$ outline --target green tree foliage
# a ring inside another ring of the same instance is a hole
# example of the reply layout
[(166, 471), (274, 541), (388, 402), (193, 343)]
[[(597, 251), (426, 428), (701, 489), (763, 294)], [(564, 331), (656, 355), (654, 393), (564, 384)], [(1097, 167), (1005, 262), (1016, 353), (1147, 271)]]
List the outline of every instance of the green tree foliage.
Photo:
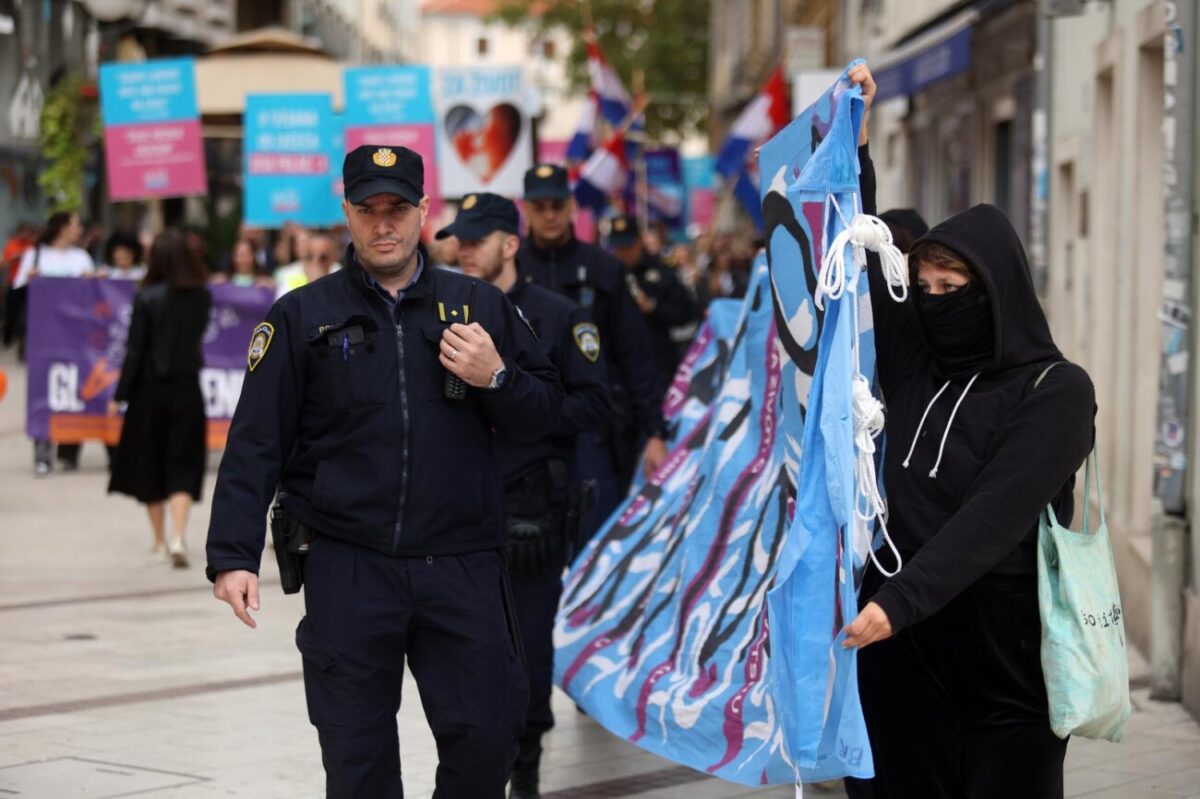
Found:
[(75, 75), (59, 79), (50, 90), (42, 107), (41, 136), (43, 165), (41, 173), (37, 175), (37, 184), (46, 195), (52, 211), (78, 211), (84, 209), (83, 183), (89, 157), (97, 139), (96, 85)]
[(97, 121), (94, 85), (79, 77), (67, 76), (58, 81), (46, 96), (41, 115), (41, 147), (45, 165), (38, 177), (38, 182), (53, 211), (80, 211), (84, 205), (83, 186), (88, 157), (95, 142)]
[(532, 24), (542, 35), (556, 29), (570, 31), (575, 42), (567, 61), (572, 87), (585, 90), (589, 87), (583, 31), (589, 20), (603, 52), (621, 76), (628, 90), (634, 92), (634, 76), (639, 70), (644, 77), (644, 89), (651, 99), (646, 115), (650, 138), (676, 144), (683, 136), (707, 131), (708, 109), (707, 98), (710, 0), (502, 0), (498, 16), (509, 24)]

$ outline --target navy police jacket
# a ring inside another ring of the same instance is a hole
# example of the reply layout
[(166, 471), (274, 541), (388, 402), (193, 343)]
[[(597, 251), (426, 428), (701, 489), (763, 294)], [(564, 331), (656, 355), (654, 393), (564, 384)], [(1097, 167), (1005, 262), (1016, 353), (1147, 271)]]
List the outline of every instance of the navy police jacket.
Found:
[(538, 442), (515, 442), (502, 435), (498, 437), (498, 455), (504, 475), (508, 477), (538, 462), (554, 457), (570, 464), (575, 450), (575, 437), (582, 433), (600, 430), (608, 423), (613, 407), (599, 330), (584, 311), (562, 296), (536, 285), (528, 278), (520, 278), (508, 292), (508, 297), (527, 318), (535, 331), (543, 352), (558, 370), (565, 393), (560, 414), (550, 436)]
[[(428, 260), (393, 312), (349, 249), (343, 270), (280, 297), (252, 338), (248, 369), (219, 470), (207, 543), (208, 575), (230, 569), (258, 570), (264, 539), (266, 512), (278, 487), (286, 512), (316, 531), (394, 556), (445, 555), (500, 548), (504, 542), (501, 475), (492, 451), (495, 434), (517, 441), (536, 441), (554, 429), (563, 395), (555, 368), (543, 354), (532, 331), (500, 290), (479, 280), (430, 267)], [(477, 322), (491, 335), (509, 373), (499, 390), (467, 388), (466, 399), (447, 399), (444, 389), (446, 371), (437, 358), (443, 330), (456, 321)]]
[(579, 241), (573, 236), (567, 244), (553, 249), (542, 249), (529, 238), (523, 241), (518, 257), (520, 274), (536, 284), (566, 296), (586, 311), (605, 340), (611, 385), (615, 394), (620, 389), (627, 397), (642, 436), (662, 435), (664, 424), (661, 409), (662, 400), (656, 366), (649, 356), (650, 348), (647, 326), (628, 289), (623, 265), (615, 257), (596, 246)]

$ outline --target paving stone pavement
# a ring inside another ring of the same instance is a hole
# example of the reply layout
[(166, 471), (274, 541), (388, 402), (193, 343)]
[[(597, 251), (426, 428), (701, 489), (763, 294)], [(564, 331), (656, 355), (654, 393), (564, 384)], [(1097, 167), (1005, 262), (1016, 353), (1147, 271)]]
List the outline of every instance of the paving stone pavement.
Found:
[[(273, 564), (268, 560), (258, 630), (244, 628), (212, 595), (200, 567), (208, 507), (198, 506), (190, 525), (191, 569), (177, 572), (149, 553), (150, 533), (143, 511), (133, 500), (107, 495), (104, 448), (86, 444), (80, 471), (36, 480), (31, 473), (32, 448), (24, 433), (24, 375), (7, 351), (0, 362), (9, 375), (9, 393), (0, 402), (0, 796), (98, 798), (136, 795), (144, 797), (314, 797), (322, 795), (323, 778), (316, 736), (306, 717), (294, 629), (302, 613), (301, 599), (280, 594)], [(566, 696), (556, 691), (554, 706), (560, 723), (547, 737), (543, 784), (547, 799), (614, 797), (710, 799), (794, 796), (790, 788), (751, 790), (677, 767), (614, 737), (575, 710)], [(1068, 795), (1122, 799), (1200, 797), (1200, 726), (1177, 704), (1150, 701), (1146, 690), (1139, 688), (1126, 741), (1118, 745), (1074, 740), (1068, 751), (1066, 781)], [(436, 751), (409, 680), (399, 722), (407, 796), (431, 795)], [(806, 797), (845, 797), (839, 785), (805, 786)]]

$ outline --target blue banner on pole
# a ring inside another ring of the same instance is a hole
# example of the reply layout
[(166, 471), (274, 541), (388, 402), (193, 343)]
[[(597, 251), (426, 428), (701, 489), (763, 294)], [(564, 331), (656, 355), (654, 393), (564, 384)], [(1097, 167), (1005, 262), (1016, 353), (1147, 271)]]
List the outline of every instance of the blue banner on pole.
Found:
[(431, 123), (435, 122), (431, 85), (432, 77), (430, 67), (409, 65), (405, 66), (365, 67), (348, 68), (344, 72), (345, 102), (345, 123), (347, 127), (374, 125)]
[(334, 170), (332, 152), (335, 134), (331, 100), (329, 94), (287, 94), (283, 95), (249, 95), (246, 101), (244, 159), (245, 179), (244, 218), (248, 224), (260, 227), (279, 227), (290, 221), (318, 227), (341, 221), (342, 215), (336, 202), (331, 177)]
[(102, 119), (107, 126), (188, 120), (198, 118), (193, 58), (172, 58), (133, 63), (108, 63), (101, 65), (99, 78)]
[(757, 260), (743, 304), (715, 306), (681, 365), (663, 406), (670, 425), (669, 456), (651, 477), (638, 485), (571, 565), (555, 625), (556, 680), (593, 718), (614, 733), (666, 758), (747, 786), (872, 776), (872, 761), (856, 685), (856, 652), (841, 647), (841, 630), (857, 610), (855, 585), (871, 538), (870, 522), (859, 515), (851, 385), (855, 375), (873, 373), (874, 354), (864, 275), (854, 270), (843, 293), (821, 297), (818, 279), (826, 249), (848, 225), (858, 207), (857, 135), (863, 112), (861, 94), (844, 73), (822, 97), (762, 148), (759, 165), (763, 183), (761, 201), (769, 257)]

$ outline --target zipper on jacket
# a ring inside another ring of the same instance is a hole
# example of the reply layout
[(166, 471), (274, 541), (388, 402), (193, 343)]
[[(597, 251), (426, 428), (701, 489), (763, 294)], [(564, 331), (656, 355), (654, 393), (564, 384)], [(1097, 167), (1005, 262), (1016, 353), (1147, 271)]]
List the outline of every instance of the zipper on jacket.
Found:
[(409, 452), (411, 436), (408, 399), (406, 388), (404, 348), (404, 338), (400, 311), (398, 307), (395, 319), (396, 340), (398, 360), (398, 372), (402, 425), (401, 469), (400, 480), (399, 502), (392, 543), (393, 554), (399, 551), (408, 484)]

